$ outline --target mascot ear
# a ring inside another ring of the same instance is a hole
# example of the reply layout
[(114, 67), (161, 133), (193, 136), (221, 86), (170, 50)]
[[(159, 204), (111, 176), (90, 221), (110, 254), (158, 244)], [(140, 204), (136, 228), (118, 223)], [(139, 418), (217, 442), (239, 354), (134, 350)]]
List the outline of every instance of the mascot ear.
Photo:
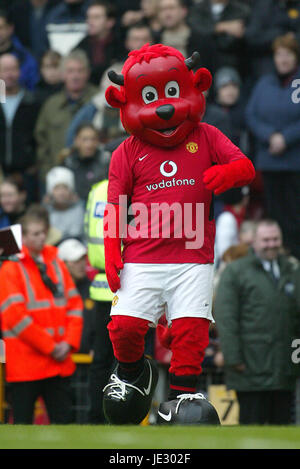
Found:
[(118, 89), (114, 86), (110, 86), (106, 89), (105, 96), (107, 101), (110, 106), (117, 108), (121, 108), (126, 102), (126, 100), (124, 94)]
[(195, 72), (194, 77), (194, 86), (202, 92), (203, 92), (209, 89), (212, 83), (212, 76), (209, 70), (205, 68), (200, 68)]

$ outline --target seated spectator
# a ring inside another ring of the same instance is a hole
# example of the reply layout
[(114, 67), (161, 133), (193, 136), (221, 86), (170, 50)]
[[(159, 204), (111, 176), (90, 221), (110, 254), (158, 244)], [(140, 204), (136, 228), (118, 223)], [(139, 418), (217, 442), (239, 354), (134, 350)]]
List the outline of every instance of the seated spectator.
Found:
[(204, 96), (207, 98), (205, 112), (202, 121), (208, 124), (216, 127), (222, 132), (229, 138), (231, 139), (232, 134), (231, 123), (228, 114), (221, 108), (209, 99), (209, 92), (208, 90), (204, 92)]
[(13, 3), (11, 7), (11, 17), (15, 28), (14, 30), (16, 35), (23, 45), (32, 52), (36, 59), (39, 60), (43, 53), (47, 50), (49, 46), (46, 31), (46, 19), (52, 8), (56, 6), (60, 0), (21, 0)]
[(231, 67), (221, 67), (216, 73), (214, 77), (215, 93), (215, 101), (219, 109), (222, 109), (228, 116), (230, 121), (231, 135), (230, 137), (234, 144), (238, 146), (244, 153), (248, 153), (248, 141), (247, 130), (245, 120), (245, 114), (246, 100), (243, 94), (241, 78), (237, 70)]
[(143, 19), (143, 14), (141, 8), (141, 0), (130, 0), (125, 3), (121, 0), (117, 0), (115, 1), (118, 13), (119, 27), (126, 29), (139, 22)]
[(57, 245), (62, 239), (62, 233), (56, 228), (51, 225), (49, 219), (49, 215), (48, 211), (46, 207), (40, 203), (32, 203), (34, 204), (30, 204), (26, 211), (26, 214), (33, 214), (39, 218), (44, 219), (47, 224), (48, 228), (47, 232), (46, 243), (48, 245), (57, 246)]
[(246, 220), (241, 223), (239, 233), (239, 242), (244, 245), (251, 246), (252, 246), (254, 238), (257, 222), (253, 220)]
[(244, 40), (245, 30), (250, 14), (250, 8), (244, 2), (235, 0), (204, 0), (194, 4), (189, 11), (188, 22), (194, 30), (199, 33), (208, 35), (213, 42), (216, 52), (216, 69), (225, 66), (233, 66), (243, 75), (246, 60), (245, 51), (245, 42)]
[(141, 11), (143, 15), (141, 19), (147, 26), (149, 26), (150, 30), (155, 34), (155, 32), (159, 32), (161, 28), (161, 23), (160, 23), (158, 14), (159, 8), (159, 0), (141, 0), (140, 4), (141, 10)]
[(105, 0), (92, 0), (89, 5), (87, 11), (86, 24), (87, 22), (87, 36), (75, 47), (85, 51), (89, 59), (91, 67), (91, 74), (90, 81), (98, 86), (105, 70), (110, 66), (112, 62), (116, 61), (120, 53), (120, 45), (118, 41), (114, 30), (115, 24), (116, 11), (113, 5)]
[(125, 49), (124, 62), (128, 53), (133, 50), (140, 49), (145, 43), (153, 44), (154, 40), (152, 31), (150, 27), (143, 22), (139, 22), (128, 28), (127, 27), (124, 43)]
[(40, 80), (36, 87), (35, 94), (37, 101), (42, 105), (46, 99), (55, 93), (59, 92), (62, 88), (63, 84), (62, 82), (63, 78), (62, 75), (61, 64), (62, 58), (60, 54), (54, 51), (48, 50), (42, 55), (40, 62)]
[(262, 172), (264, 191), (266, 215), (276, 220), (280, 225), (283, 232), (285, 243), (291, 254), (300, 259), (300, 213), (299, 209), (300, 191), (300, 106), (294, 103), (292, 97), (292, 84), (294, 79), (300, 76), (300, 45), (293, 35), (289, 33), (276, 39), (273, 44), (273, 53), (275, 72), (261, 77), (255, 86), (246, 109), (246, 122), (254, 138), (255, 148), (255, 161), (256, 169)]
[(232, 246), (239, 244), (239, 232), (241, 224), (245, 218), (247, 205), (249, 201), (249, 189), (246, 185), (245, 187), (232, 189), (225, 192), (221, 197), (224, 203), (224, 211), (217, 217), (216, 222), (215, 254), (215, 262), (217, 266), (225, 251)]
[(21, 177), (8, 176), (1, 182), (0, 187), (0, 229), (17, 223), (20, 217), (25, 213), (26, 207), (26, 192)]
[(249, 72), (251, 76), (251, 83), (253, 84), (263, 75), (274, 71), (273, 53), (272, 46), (274, 40), (279, 36), (285, 35), (286, 33), (291, 32), (295, 34), (298, 41), (300, 40), (300, 2), (292, 0), (256, 0), (253, 4), (250, 19), (245, 34), (245, 38), (247, 45), (247, 59), (250, 65)]
[[(108, 106), (105, 96), (105, 89), (111, 84), (106, 71), (102, 77), (100, 84), (99, 91), (94, 97), (91, 102), (84, 106), (76, 115), (72, 121), (66, 136), (66, 147), (72, 146), (77, 128), (82, 122), (92, 122), (94, 126), (98, 129), (101, 143), (105, 143), (111, 140), (125, 135), (124, 129), (121, 123), (119, 110)], [(154, 42), (149, 27), (142, 23), (138, 23), (128, 28), (124, 44), (127, 53), (133, 50), (141, 48), (144, 44)], [(120, 61), (113, 64), (111, 68), (117, 73), (121, 73), (124, 61)]]
[(13, 54), (18, 58), (20, 66), (20, 81), (23, 86), (29, 90), (34, 90), (39, 78), (39, 73), (37, 61), (29, 51), (23, 46), (18, 38), (14, 34), (14, 25), (8, 13), (4, 11), (0, 11), (0, 56), (8, 54)]
[[(120, 26), (124, 28), (130, 27), (138, 23), (143, 21), (150, 27), (152, 31), (156, 31), (159, 24), (158, 13), (157, 7), (159, 6), (159, 0), (129, 0), (125, 3), (120, 0), (114, 0), (120, 17)], [(194, 0), (185, 0), (185, 6), (190, 7)]]
[(121, 32), (127, 31), (127, 29), (137, 24), (142, 23), (148, 26), (153, 33), (161, 31), (161, 26), (158, 15), (159, 0), (140, 0), (139, 9), (133, 10), (128, 9), (122, 16), (121, 21)]
[[(66, 132), (65, 139), (65, 146), (70, 148), (73, 144), (77, 130), (83, 123), (91, 122), (98, 131), (100, 143), (104, 144), (108, 141), (121, 135), (124, 135), (125, 131), (121, 123), (119, 110), (108, 105), (105, 96), (105, 90), (111, 83), (105, 71), (102, 77), (98, 93), (93, 96), (92, 100), (83, 106), (78, 111), (72, 120)], [(113, 69), (120, 74), (124, 63), (118, 63), (113, 64)]]
[(34, 201), (38, 198), (37, 189), (36, 152), (36, 143), (34, 139), (33, 134), (39, 111), (39, 107), (36, 101), (33, 93), (27, 90), (21, 85), (20, 80), (21, 71), (18, 59), (14, 54), (5, 54), (0, 57), (0, 78), (5, 82), (5, 102), (0, 102), (0, 163), (4, 176), (15, 174), (21, 174), (23, 178), (29, 201)]
[(62, 161), (62, 165), (70, 169), (74, 173), (75, 179), (75, 191), (82, 200), (86, 203), (92, 185), (101, 180), (107, 179), (110, 160), (110, 155), (106, 152), (99, 148), (99, 137), (97, 129), (91, 124), (82, 124), (77, 130), (73, 148), (69, 149), (65, 152), (65, 159)]
[(54, 167), (47, 173), (46, 180), (46, 195), (44, 199), (44, 204), (48, 211), (49, 215), (50, 224), (61, 232), (62, 238), (67, 237), (76, 237), (83, 238), (84, 234), (84, 213), (85, 209), (84, 205), (75, 192), (75, 178), (73, 172), (67, 168), (63, 167)]
[(89, 3), (88, 0), (63, 0), (47, 15), (46, 22), (46, 31), (50, 49), (57, 51), (63, 56), (69, 54), (85, 36), (87, 32), (87, 26), (85, 21), (87, 8)]
[(78, 352), (79, 353), (89, 354), (92, 350), (93, 324), (94, 323), (95, 305), (94, 301), (90, 299), (89, 290), (91, 282), (87, 277), (86, 273), (87, 263), (87, 248), (82, 242), (75, 238), (70, 238), (62, 241), (58, 246), (58, 256), (63, 260), (66, 265), (84, 305), (83, 318), (83, 327), (80, 346)]
[(194, 51), (198, 51), (200, 54), (200, 66), (206, 67), (213, 73), (216, 65), (215, 60), (216, 51), (211, 38), (209, 35), (204, 35), (203, 31), (197, 30), (193, 26), (189, 25), (187, 19), (188, 13), (188, 9), (184, 0), (160, 0), (158, 11), (158, 18), (161, 25), (161, 30), (154, 36), (155, 42), (162, 43), (168, 46), (174, 47), (180, 51), (185, 57), (191, 56)]
[(85, 53), (82, 51), (77, 50), (64, 57), (62, 64), (63, 84), (63, 90), (48, 98), (41, 109), (35, 130), (35, 134), (38, 146), (38, 159), (41, 177), (44, 179), (45, 175), (49, 169), (58, 163), (58, 155), (65, 145), (65, 134), (73, 118), (77, 112), (84, 104), (88, 103), (97, 92), (97, 88), (93, 85), (89, 84), (89, 63)]

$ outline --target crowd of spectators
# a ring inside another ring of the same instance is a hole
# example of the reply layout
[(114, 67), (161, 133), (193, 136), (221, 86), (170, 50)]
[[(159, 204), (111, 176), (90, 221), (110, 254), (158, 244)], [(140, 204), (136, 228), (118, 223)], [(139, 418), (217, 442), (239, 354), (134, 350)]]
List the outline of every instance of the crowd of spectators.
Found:
[[(48, 242), (57, 245), (69, 238), (77, 238), (84, 247), (84, 211), (89, 191), (94, 183), (107, 177), (111, 153), (127, 135), (121, 125), (119, 111), (108, 106), (104, 94), (109, 82), (107, 71), (112, 68), (119, 73), (128, 53), (146, 43), (161, 43), (175, 47), (188, 57), (196, 50), (200, 53), (200, 66), (207, 67), (213, 75), (213, 85), (206, 94), (207, 106), (203, 121), (218, 127), (252, 160), (257, 172), (256, 178), (250, 187), (234, 190), (215, 198), (214, 205), (217, 224), (216, 249), (216, 290), (225, 265), (246, 254), (253, 244), (256, 223), (267, 217), (277, 222), (282, 232), (282, 251), (296, 263), (300, 260), (300, 108), (296, 94), (300, 75), (300, 0), (129, 0), (125, 2), (118, 0), (0, 0), (0, 78), (5, 84), (5, 100), (0, 97), (0, 228), (15, 223), (33, 203), (47, 210), (52, 230)], [(224, 361), (215, 328), (212, 334), (216, 360), (211, 359), (211, 348), (206, 359), (208, 366), (223, 367)], [(74, 262), (71, 246), (61, 246), (66, 261)], [(75, 282), (87, 289), (79, 270)], [(88, 351), (87, 334), (82, 350)]]

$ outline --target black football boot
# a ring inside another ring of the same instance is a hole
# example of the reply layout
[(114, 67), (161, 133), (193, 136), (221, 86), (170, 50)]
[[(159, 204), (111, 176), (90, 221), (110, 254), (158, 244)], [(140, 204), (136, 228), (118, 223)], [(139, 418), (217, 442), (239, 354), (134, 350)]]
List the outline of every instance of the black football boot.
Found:
[(103, 390), (103, 406), (104, 414), (108, 422), (115, 425), (128, 424), (139, 424), (146, 416), (150, 410), (152, 399), (158, 380), (158, 371), (154, 362), (146, 357), (144, 368), (142, 372), (136, 380), (130, 383), (119, 378), (118, 373), (118, 366), (110, 377), (109, 381)]
[(157, 424), (182, 425), (220, 425), (220, 421), (217, 412), (211, 403), (200, 393), (193, 394), (184, 394), (178, 395), (176, 399), (165, 402), (160, 405), (158, 412)]

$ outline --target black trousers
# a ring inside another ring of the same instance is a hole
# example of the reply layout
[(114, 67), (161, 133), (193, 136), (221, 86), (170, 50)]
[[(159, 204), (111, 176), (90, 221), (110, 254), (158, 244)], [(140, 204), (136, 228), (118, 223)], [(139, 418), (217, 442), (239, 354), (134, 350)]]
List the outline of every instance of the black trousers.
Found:
[(267, 171), (262, 173), (264, 186), (265, 204), (267, 216), (277, 221), (282, 229), (284, 245), (289, 249), (291, 254), (300, 259), (300, 209), (300, 171), (295, 171), (269, 172)]
[(46, 407), (49, 419), (51, 424), (67, 424), (72, 423), (72, 394), (70, 378), (64, 378), (57, 376), (54, 377), (33, 381), (10, 383), (10, 394), (13, 413), (13, 420), (14, 424), (32, 424), (33, 420), (35, 403), (38, 397), (42, 397)]
[(111, 342), (109, 336), (107, 326), (111, 318), (110, 319), (111, 302), (100, 302), (96, 301), (96, 306), (94, 314), (93, 327), (93, 341), (92, 348), (94, 352), (93, 362), (91, 364), (89, 370), (90, 413), (89, 422), (93, 424), (105, 423), (105, 420), (102, 407), (103, 395), (103, 389), (108, 382), (115, 361)]
[(237, 396), (240, 408), (240, 414), (239, 423), (242, 425), (256, 424), (261, 425), (265, 424), (282, 425), (288, 425), (292, 423), (292, 408), (294, 393), (289, 391), (258, 391), (252, 392), (242, 391), (244, 392), (238, 391)]

